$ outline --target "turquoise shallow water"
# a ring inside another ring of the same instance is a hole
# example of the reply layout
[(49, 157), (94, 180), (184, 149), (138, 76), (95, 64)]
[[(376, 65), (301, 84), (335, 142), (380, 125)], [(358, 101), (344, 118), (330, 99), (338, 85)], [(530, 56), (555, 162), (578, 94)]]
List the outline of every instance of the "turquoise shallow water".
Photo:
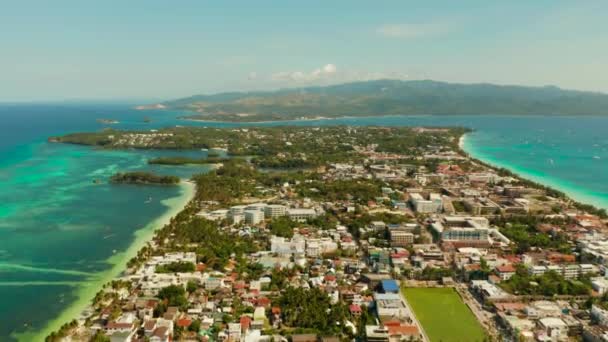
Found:
[[(93, 179), (105, 180), (116, 171), (143, 169), (187, 177), (193, 173), (207, 171), (200, 167), (147, 166), (146, 161), (150, 156), (167, 155), (171, 152), (139, 151), (101, 151), (86, 147), (45, 143), (48, 136), (70, 132), (97, 130), (103, 128), (95, 119), (100, 118), (118, 119), (121, 123), (116, 128), (143, 129), (173, 125), (226, 126), (242, 126), (235, 124), (190, 122), (175, 119), (181, 113), (160, 111), (141, 112), (132, 110), (125, 104), (72, 104), (63, 106), (51, 105), (0, 105), (0, 261), (0, 341), (19, 337), (23, 340), (35, 340), (33, 333), (74, 317), (76, 308), (87, 302), (98, 289), (100, 282), (119, 271), (113, 265), (120, 265), (153, 230), (162, 216), (168, 215), (182, 204), (188, 189), (93, 184)], [(351, 125), (426, 126), (467, 126), (476, 130), (467, 137), (464, 148), (472, 155), (488, 162), (509, 168), (536, 180), (563, 190), (580, 200), (608, 208), (608, 138), (604, 135), (608, 126), (608, 118), (592, 117), (515, 117), (491, 116), (422, 116), (371, 118), (347, 118), (335, 120), (316, 120), (285, 123), (266, 123), (262, 125), (305, 125), (310, 126), (344, 124)], [(172, 153), (202, 155), (200, 151)], [(148, 124), (142, 121), (146, 115), (154, 121)]]

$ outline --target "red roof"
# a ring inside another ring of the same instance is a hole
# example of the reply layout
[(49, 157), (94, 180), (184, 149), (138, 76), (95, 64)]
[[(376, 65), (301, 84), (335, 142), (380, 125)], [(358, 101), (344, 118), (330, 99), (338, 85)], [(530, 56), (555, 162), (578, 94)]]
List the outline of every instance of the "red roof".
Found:
[(252, 320), (251, 317), (244, 315), (245, 316), (241, 316), (240, 320), (241, 328), (244, 329), (248, 329), (250, 326)]
[(513, 268), (513, 265), (508, 264), (506, 265), (497, 266), (496, 268), (499, 273), (514, 273), (516, 270), (514, 266)]
[(398, 326), (390, 326), (386, 327), (388, 328), (389, 335), (407, 335), (405, 336), (417, 335), (419, 334), (418, 329), (416, 326), (410, 325), (402, 325)]
[(279, 314), (281, 313), (281, 309), (278, 307), (272, 307), (271, 312), (272, 310), (272, 314)]
[(359, 313), (363, 311), (362, 310), (360, 306), (355, 304), (351, 304), (349, 307), (350, 311), (355, 313)]
[(337, 278), (333, 275), (325, 275), (324, 279), (326, 280), (324, 281), (330, 282), (334, 282), (336, 279)]
[(257, 300), (257, 304), (260, 306), (266, 306), (270, 305), (271, 302), (270, 299), (266, 298), (267, 297), (262, 297)]
[(189, 327), (191, 325), (192, 321), (192, 320), (184, 318), (183, 319), (179, 319), (177, 322), (177, 326), (184, 327)]
[(383, 323), (385, 327), (394, 326), (400, 326), (401, 324), (401, 322), (397, 320), (390, 320)]

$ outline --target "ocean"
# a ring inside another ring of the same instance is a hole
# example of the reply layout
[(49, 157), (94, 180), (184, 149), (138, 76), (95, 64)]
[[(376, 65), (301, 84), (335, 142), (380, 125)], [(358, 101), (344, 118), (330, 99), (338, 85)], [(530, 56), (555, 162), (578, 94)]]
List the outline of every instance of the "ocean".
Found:
[[(76, 317), (105, 282), (119, 274), (126, 262), (167, 218), (178, 212), (194, 191), (191, 186), (168, 187), (113, 185), (104, 182), (115, 172), (129, 170), (147, 170), (186, 178), (195, 173), (206, 172), (208, 166), (150, 166), (145, 162), (150, 157), (172, 154), (204, 156), (202, 151), (169, 152), (128, 150), (108, 151), (79, 146), (47, 143), (47, 137), (71, 132), (99, 130), (108, 127), (124, 129), (148, 129), (178, 125), (191, 125), (220, 127), (249, 125), (185, 121), (176, 118), (183, 113), (170, 111), (135, 111), (130, 104), (73, 104), (0, 104), (0, 299), (0, 340), (40, 340), (51, 330)], [(475, 129), (464, 140), (464, 149), (473, 156), (489, 163), (508, 168), (522, 175), (564, 191), (578, 200), (608, 209), (608, 138), (605, 134), (608, 123), (608, 117), (494, 116), (426, 116), (422, 115), (265, 123), (257, 125), (308, 125), (463, 126)], [(102, 125), (96, 119), (113, 119), (121, 122), (114, 125)]]

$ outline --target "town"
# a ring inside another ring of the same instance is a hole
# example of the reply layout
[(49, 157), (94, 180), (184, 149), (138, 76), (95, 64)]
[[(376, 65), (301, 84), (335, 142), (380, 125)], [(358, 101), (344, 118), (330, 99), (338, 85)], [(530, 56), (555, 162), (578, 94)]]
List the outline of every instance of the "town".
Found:
[(176, 128), (151, 132), (110, 131), (56, 138), (52, 141), (84, 144), (108, 148), (203, 148), (226, 152), (223, 159), (212, 171), (191, 177), (198, 189), (194, 198), (129, 264), (123, 275), (101, 290), (83, 316), (47, 337), (47, 341), (289, 341), (296, 342), (331, 341), (608, 341), (608, 234), (606, 212), (571, 200), (563, 194), (468, 157), (458, 146), (467, 129), (455, 128), (343, 127), (211, 128)]

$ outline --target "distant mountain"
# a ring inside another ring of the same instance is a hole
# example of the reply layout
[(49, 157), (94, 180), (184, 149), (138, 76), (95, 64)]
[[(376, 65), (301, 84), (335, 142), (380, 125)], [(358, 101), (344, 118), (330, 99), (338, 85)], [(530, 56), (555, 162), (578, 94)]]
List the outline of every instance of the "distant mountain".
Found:
[(354, 116), (370, 116), (427, 114), (446, 115), (481, 115), (485, 114), (514, 115), (608, 115), (608, 94), (568, 90), (561, 89), (553, 86), (539, 87), (507, 86), (488, 84), (457, 84), (426, 80), (416, 81), (386, 80), (375, 80), (320, 87), (295, 88), (261, 92), (235, 92), (210, 95), (198, 95), (162, 103), (169, 108), (190, 110), (197, 113), (187, 117), (192, 119), (240, 121), (283, 120), (299, 118)]

